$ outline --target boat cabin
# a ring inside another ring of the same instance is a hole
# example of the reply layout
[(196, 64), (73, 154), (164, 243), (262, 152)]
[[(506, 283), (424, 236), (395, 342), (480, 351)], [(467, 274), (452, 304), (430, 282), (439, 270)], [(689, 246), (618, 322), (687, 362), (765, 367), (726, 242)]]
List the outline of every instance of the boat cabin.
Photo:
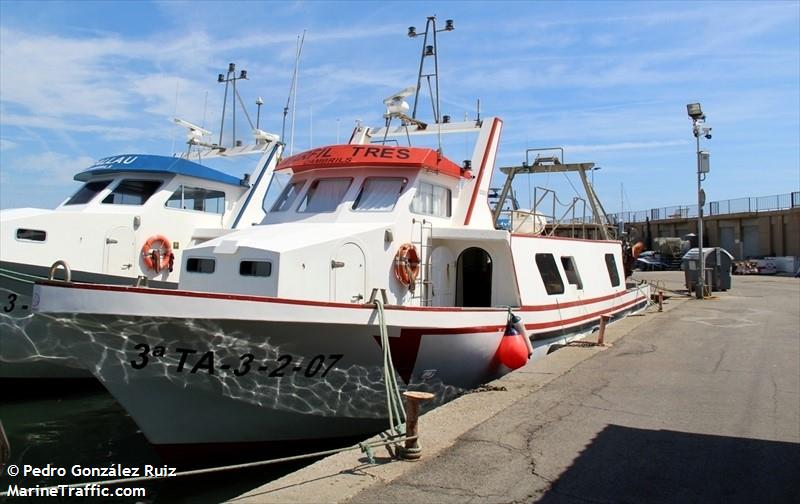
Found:
[[(376, 289), (385, 289), (390, 305), (482, 307), (515, 306), (624, 291), (619, 243), (548, 238), (496, 229), (486, 195), (502, 122), (496, 118), (481, 122), (438, 124), (438, 128), (479, 133), (473, 157), (460, 165), (433, 149), (370, 144), (386, 132), (354, 134), (352, 143), (313, 149), (280, 161), (275, 174), (292, 174), (288, 181), (269, 190), (270, 207), (262, 224), (195, 246), (185, 253), (180, 288), (195, 291), (221, 292), (340, 303), (365, 303)], [(601, 284), (593, 279), (607, 268), (596, 247), (606, 247), (615, 281), (611, 272)], [(411, 260), (400, 252), (414, 248)], [(407, 278), (409, 260), (413, 279)]]
[[(126, 154), (102, 159), (74, 177), (82, 186), (53, 210), (25, 208), (2, 211), (2, 261), (7, 269), (23, 269), (38, 276), (46, 276), (47, 269), (57, 260), (64, 260), (73, 272), (73, 279), (117, 283), (141, 276), (157, 282), (177, 284), (178, 270), (170, 267), (167, 252), (177, 261), (183, 249), (221, 235), (233, 228), (260, 222), (265, 213), (259, 204), (267, 184), (260, 188), (247, 177), (241, 179), (185, 158), (137, 154)], [(271, 173), (279, 143), (270, 146), (260, 145), (252, 151), (258, 161), (254, 175), (260, 180)], [(147, 247), (159, 247), (159, 266), (148, 264)], [(250, 155), (249, 169), (255, 160)], [(92, 272), (87, 277), (80, 272)]]

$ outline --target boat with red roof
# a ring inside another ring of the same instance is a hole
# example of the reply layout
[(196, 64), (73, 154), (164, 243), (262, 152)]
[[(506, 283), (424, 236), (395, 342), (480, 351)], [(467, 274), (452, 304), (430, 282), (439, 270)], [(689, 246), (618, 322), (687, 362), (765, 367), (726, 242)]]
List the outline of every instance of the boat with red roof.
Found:
[[(487, 198), (504, 122), (496, 116), (449, 123), (443, 117), (429, 124), (408, 116), (402, 93), (388, 99), (385, 125), (374, 130), (359, 123), (347, 144), (320, 147), (281, 160), (267, 195), (269, 210), (261, 223), (185, 249), (181, 258), (179, 290), (53, 282), (36, 285), (34, 309), (62, 325), (72, 353), (94, 373), (135, 420), (151, 443), (174, 448), (260, 442), (290, 442), (356, 436), (384, 429), (389, 414), (384, 379), (387, 364), (401, 389), (432, 392), (435, 405), (511, 371), (520, 361), (509, 362), (498, 349), (514, 328), (530, 343), (524, 359), (541, 357), (555, 344), (563, 344), (596, 328), (604, 315), (614, 320), (646, 307), (650, 296), (647, 286), (626, 286), (622, 242), (612, 239), (590, 239), (556, 236), (547, 231), (549, 223), (536, 211), (513, 210), (511, 229), (503, 229)], [(461, 134), (476, 138), (470, 157), (460, 162), (446, 157), (440, 138)], [(512, 177), (542, 167), (540, 161), (504, 170)], [(589, 164), (564, 164), (558, 159), (555, 170), (583, 172)], [(411, 146), (412, 139), (433, 138), (436, 148)]]

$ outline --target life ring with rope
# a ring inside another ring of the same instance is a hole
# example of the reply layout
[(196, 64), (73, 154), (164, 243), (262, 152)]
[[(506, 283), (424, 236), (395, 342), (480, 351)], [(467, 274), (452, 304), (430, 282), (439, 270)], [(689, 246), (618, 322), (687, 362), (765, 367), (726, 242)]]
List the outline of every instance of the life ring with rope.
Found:
[(399, 247), (394, 260), (394, 273), (399, 282), (409, 288), (412, 293), (415, 291), (416, 284), (416, 280), (420, 270), (420, 261), (418, 252), (415, 246), (410, 243), (405, 243)]
[[(143, 262), (146, 268), (160, 274), (162, 270), (167, 269), (172, 273), (174, 264), (174, 256), (171, 243), (164, 235), (153, 235), (142, 245), (141, 253)], [(157, 248), (155, 244), (161, 244)]]

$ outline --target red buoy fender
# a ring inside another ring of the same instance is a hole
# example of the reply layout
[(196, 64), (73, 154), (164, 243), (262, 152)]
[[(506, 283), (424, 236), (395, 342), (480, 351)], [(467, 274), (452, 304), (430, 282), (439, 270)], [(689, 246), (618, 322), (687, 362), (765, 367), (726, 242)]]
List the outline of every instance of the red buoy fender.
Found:
[(527, 363), (529, 354), (527, 346), (524, 340), (524, 336), (519, 333), (511, 324), (508, 324), (497, 351), (497, 356), (503, 365), (513, 370), (517, 369), (523, 366)]

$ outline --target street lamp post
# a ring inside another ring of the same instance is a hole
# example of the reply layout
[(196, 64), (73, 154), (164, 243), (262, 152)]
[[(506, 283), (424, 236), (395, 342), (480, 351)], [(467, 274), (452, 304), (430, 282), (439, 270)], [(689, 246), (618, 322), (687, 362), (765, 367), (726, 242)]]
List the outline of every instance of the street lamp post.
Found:
[(703, 255), (703, 208), (705, 201), (705, 194), (702, 188), (701, 184), (709, 170), (708, 160), (709, 158), (708, 153), (700, 150), (700, 137), (704, 135), (706, 139), (711, 139), (711, 133), (712, 128), (705, 126), (705, 116), (699, 103), (687, 104), (687, 112), (693, 123), (693, 133), (696, 139), (697, 177), (698, 217), (697, 216), (698, 238), (698, 267), (696, 287), (696, 295), (697, 299), (704, 299), (704, 279), (705, 263)]

